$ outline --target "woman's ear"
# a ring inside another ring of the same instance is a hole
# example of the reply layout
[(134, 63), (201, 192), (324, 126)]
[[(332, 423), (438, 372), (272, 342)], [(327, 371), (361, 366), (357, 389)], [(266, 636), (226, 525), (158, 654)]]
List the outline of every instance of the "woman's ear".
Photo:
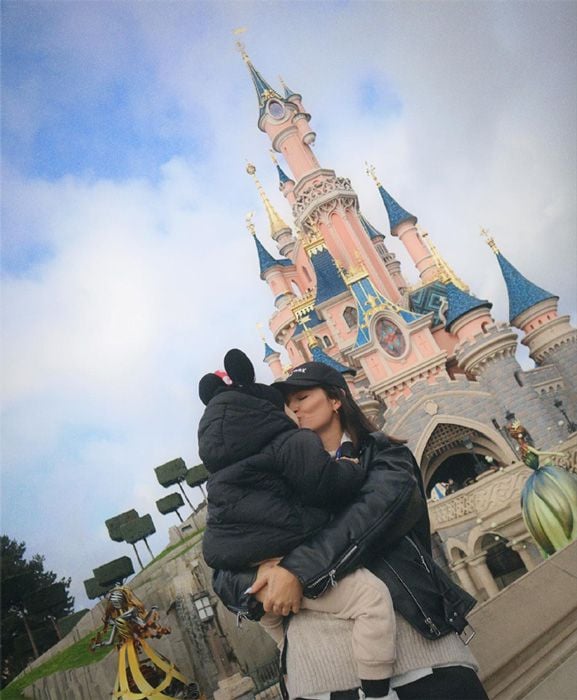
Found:
[(330, 401), (333, 412), (337, 413), (339, 409), (340, 409), (342, 405), (342, 401), (340, 399), (332, 398), (331, 397)]
[(255, 383), (255, 375), (254, 368), (252, 363), (245, 353), (238, 349), (231, 349), (226, 354), (224, 360), (225, 369), (228, 375), (234, 384), (245, 386)]

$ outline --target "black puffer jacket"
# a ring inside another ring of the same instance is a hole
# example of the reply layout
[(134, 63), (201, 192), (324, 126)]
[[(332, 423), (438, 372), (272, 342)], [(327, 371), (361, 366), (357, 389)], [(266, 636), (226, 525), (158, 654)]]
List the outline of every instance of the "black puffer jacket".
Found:
[(199, 454), (210, 475), (208, 482), (208, 516), (203, 548), (205, 560), (213, 568), (237, 569), (268, 558), (285, 555), (330, 520), (330, 511), (340, 508), (354, 497), (364, 481), (366, 473), (361, 465), (345, 459), (335, 460), (325, 451), (318, 436), (311, 431), (298, 429), (290, 418), (269, 401), (237, 391), (226, 391), (210, 401), (199, 424)]
[[(293, 573), (302, 583), (305, 595), (317, 598), (331, 585), (359, 566), (365, 566), (387, 584), (396, 610), (426, 638), (435, 639), (452, 631), (461, 632), (466, 625), (465, 614), (475, 605), (475, 600), (457, 585), (436, 565), (431, 556), (429, 519), (420, 470), (411, 452), (405, 446), (393, 443), (382, 433), (373, 433), (359, 455), (360, 462), (368, 471), (367, 478), (356, 498), (319, 532), (293, 550), (281, 561), (281, 565)], [(214, 590), (231, 611), (257, 620), (262, 613), (262, 606), (245, 592), (255, 579), (254, 569), (240, 573), (217, 571), (213, 579)]]

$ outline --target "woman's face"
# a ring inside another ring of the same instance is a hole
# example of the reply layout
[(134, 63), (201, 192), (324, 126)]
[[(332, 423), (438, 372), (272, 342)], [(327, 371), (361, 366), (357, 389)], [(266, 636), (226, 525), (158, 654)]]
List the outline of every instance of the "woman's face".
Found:
[(329, 398), (322, 387), (313, 387), (296, 391), (289, 394), (286, 399), (286, 404), (296, 417), (301, 428), (307, 428), (317, 433), (321, 433), (340, 424), (340, 418), (337, 412), (341, 405), (341, 401)]

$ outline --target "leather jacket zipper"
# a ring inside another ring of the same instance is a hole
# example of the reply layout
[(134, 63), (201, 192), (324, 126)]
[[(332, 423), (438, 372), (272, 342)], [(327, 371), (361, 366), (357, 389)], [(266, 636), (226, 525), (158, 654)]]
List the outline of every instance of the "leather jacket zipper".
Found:
[(429, 574), (433, 574), (432, 573), (423, 556), (422, 553), (417, 545), (412, 539), (409, 535), (405, 536), (405, 537), (410, 543), (417, 553), (420, 558), (423, 565), (426, 570)]
[(335, 587), (337, 584), (336, 575), (338, 571), (353, 555), (358, 550), (358, 545), (355, 544), (338, 560), (332, 569), (320, 576), (311, 583), (307, 584), (306, 589), (313, 588), (322, 583), (326, 578), (326, 583), (320, 592), (314, 594), (314, 598), (319, 597), (326, 591), (329, 586)]
[[(442, 634), (430, 617), (423, 608), (408, 586), (393, 566), (383, 557), (383, 560), (395, 575), (401, 584), (405, 589), (416, 605), (421, 613), (425, 622), (429, 628), (430, 632), (439, 638)], [(425, 563), (425, 568), (428, 568)]]
[[(329, 571), (319, 576), (311, 582), (303, 582), (306, 590), (313, 588), (321, 583), (327, 576), (327, 581), (322, 590), (312, 596), (306, 597), (316, 598), (321, 596), (327, 589), (330, 583), (333, 587), (337, 584), (336, 575), (339, 570), (358, 549), (360, 544), (372, 533), (372, 531), (380, 525), (382, 518), (374, 523), (371, 527), (364, 532), (362, 537), (348, 550), (344, 554)], [(411, 543), (416, 547), (415, 543)]]

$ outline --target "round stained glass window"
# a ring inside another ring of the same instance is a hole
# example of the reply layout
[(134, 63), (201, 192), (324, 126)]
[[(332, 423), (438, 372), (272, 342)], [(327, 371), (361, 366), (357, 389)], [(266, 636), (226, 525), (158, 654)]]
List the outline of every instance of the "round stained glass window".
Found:
[(385, 352), (391, 356), (397, 358), (401, 357), (404, 353), (406, 349), (406, 340), (400, 328), (390, 320), (386, 319), (379, 319), (375, 326), (375, 332), (377, 340)]
[(285, 109), (283, 104), (276, 100), (270, 100), (267, 107), (270, 115), (275, 119), (279, 119), (283, 118), (285, 113)]

